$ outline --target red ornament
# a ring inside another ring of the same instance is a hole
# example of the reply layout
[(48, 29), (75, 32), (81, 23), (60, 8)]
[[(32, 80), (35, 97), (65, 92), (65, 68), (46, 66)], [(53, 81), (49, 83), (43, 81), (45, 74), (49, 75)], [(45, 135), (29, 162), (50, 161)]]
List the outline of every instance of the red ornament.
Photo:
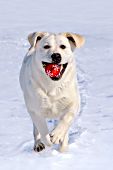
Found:
[(51, 77), (58, 77), (59, 73), (60, 75), (61, 65), (54, 64), (50, 63), (51, 64), (47, 64), (45, 67), (45, 70), (46, 74), (50, 76)]

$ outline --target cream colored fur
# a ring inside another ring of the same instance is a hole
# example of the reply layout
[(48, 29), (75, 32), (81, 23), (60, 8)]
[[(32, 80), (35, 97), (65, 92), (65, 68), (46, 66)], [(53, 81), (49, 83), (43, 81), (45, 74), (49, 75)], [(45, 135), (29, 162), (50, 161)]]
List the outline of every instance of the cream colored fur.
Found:
[[(73, 52), (75, 48), (80, 47), (84, 44), (84, 38), (78, 34), (66, 33), (54, 34), (43, 32), (37, 32), (29, 35), (28, 38), (31, 46), (26, 55), (23, 62), (20, 73), (20, 84), (23, 91), (25, 102), (29, 113), (32, 119), (34, 127), (34, 133), (35, 147), (39, 147), (41, 141), (46, 145), (56, 144), (60, 144), (60, 151), (62, 152), (66, 150), (68, 146), (68, 130), (74, 118), (77, 114), (79, 110), (80, 104), (80, 98), (78, 89), (77, 85), (76, 70), (76, 64), (74, 60)], [(51, 56), (54, 53), (60, 53), (62, 58), (61, 64), (69, 63), (61, 79), (57, 81), (51, 80), (49, 76), (47, 76), (42, 65), (42, 61), (48, 62), (52, 63)], [(54, 128), (52, 132), (49, 132), (46, 122), (46, 118), (59, 119), (58, 125)], [(44, 44), (48, 44), (52, 47), (48, 50), (43, 48)], [(65, 45), (67, 49), (62, 49), (59, 47), (61, 44)]]

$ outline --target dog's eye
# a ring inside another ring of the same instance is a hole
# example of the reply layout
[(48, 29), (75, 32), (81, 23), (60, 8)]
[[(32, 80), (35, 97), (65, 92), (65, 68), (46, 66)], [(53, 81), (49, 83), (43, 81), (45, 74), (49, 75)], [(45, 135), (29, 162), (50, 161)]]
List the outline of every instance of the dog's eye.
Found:
[(67, 47), (64, 45), (60, 45), (61, 50), (62, 49), (65, 49)]
[(50, 45), (46, 45), (45, 44), (44, 49), (49, 49), (50, 47)]

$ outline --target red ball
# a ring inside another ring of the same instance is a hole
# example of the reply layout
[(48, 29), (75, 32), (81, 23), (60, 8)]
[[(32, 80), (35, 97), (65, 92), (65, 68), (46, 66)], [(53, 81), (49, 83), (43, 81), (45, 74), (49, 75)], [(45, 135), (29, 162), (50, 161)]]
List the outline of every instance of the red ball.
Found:
[(50, 76), (51, 77), (58, 77), (59, 73), (60, 75), (61, 65), (54, 64), (50, 63), (52, 64), (47, 64), (45, 68), (45, 70), (46, 74)]

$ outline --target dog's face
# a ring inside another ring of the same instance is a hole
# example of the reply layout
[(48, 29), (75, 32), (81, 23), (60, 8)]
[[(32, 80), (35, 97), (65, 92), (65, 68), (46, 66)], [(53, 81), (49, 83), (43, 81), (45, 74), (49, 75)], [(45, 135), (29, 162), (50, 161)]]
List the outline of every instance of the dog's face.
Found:
[(75, 34), (65, 33), (59, 34), (41, 33), (33, 33), (28, 36), (28, 39), (31, 45), (31, 50), (32, 48), (34, 49), (36, 54), (37, 60), (42, 67), (44, 72), (48, 76), (53, 80), (58, 80), (62, 77), (70, 62), (72, 61), (73, 57), (73, 51), (75, 48), (76, 47), (80, 47), (82, 46), (84, 42), (84, 38), (82, 36)]

